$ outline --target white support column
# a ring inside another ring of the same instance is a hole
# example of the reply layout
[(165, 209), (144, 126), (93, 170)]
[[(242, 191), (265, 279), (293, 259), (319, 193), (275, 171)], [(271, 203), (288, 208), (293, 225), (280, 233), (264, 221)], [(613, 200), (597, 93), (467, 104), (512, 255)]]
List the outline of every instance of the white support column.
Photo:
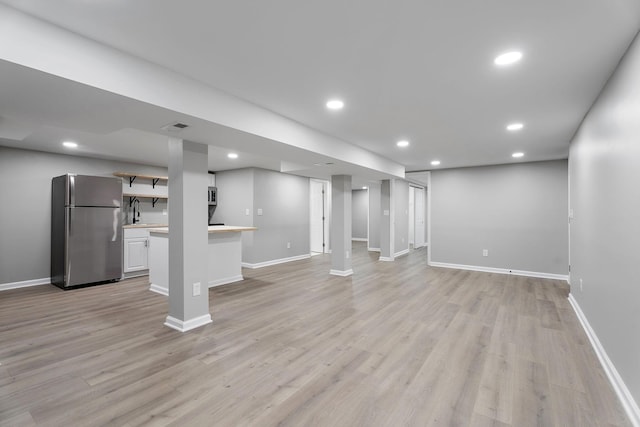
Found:
[(332, 202), (331, 237), (331, 266), (330, 275), (347, 276), (353, 274), (351, 259), (352, 251), (352, 189), (351, 176), (347, 175), (336, 175), (331, 178), (332, 190), (331, 198)]
[(393, 194), (394, 180), (383, 180), (381, 184), (381, 193), (380, 206), (381, 210), (380, 229), (380, 261), (394, 261), (394, 223), (393, 200)]
[(207, 271), (208, 230), (207, 203), (206, 195), (208, 184), (208, 145), (189, 142), (170, 137), (169, 142), (169, 269), (169, 313), (166, 319), (165, 325), (179, 331), (184, 332), (212, 322), (209, 308)]

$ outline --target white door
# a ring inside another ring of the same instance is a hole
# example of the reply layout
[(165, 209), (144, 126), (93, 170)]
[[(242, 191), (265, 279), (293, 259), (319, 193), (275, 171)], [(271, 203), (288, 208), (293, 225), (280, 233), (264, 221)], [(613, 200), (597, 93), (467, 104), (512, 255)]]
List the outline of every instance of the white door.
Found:
[(421, 247), (425, 245), (425, 190), (420, 188), (415, 188), (414, 200), (415, 212), (414, 216), (415, 220), (415, 226), (414, 230), (415, 234), (414, 239), (414, 247), (417, 248)]
[(124, 273), (148, 269), (148, 239), (144, 237), (142, 238), (135, 238), (125, 239), (124, 250), (124, 267), (123, 269)]
[(416, 189), (410, 185), (409, 190), (409, 206), (408, 211), (409, 217), (408, 221), (409, 229), (409, 246), (413, 245), (414, 249), (416, 247), (415, 236), (415, 195)]
[(327, 182), (316, 180), (310, 180), (310, 216), (310, 230), (311, 234), (310, 239), (310, 251), (316, 253), (324, 253), (328, 251), (328, 244), (327, 217), (328, 213), (327, 198)]

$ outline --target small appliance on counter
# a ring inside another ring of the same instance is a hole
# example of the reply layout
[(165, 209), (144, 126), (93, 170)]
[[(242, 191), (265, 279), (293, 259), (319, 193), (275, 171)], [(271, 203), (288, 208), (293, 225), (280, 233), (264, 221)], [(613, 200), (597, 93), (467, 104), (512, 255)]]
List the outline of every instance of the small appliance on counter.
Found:
[(123, 252), (121, 207), (122, 201), (122, 182), (120, 178), (102, 177), (72, 174), (66, 174), (52, 179), (51, 283), (63, 289), (81, 285), (102, 283), (119, 280), (122, 275)]

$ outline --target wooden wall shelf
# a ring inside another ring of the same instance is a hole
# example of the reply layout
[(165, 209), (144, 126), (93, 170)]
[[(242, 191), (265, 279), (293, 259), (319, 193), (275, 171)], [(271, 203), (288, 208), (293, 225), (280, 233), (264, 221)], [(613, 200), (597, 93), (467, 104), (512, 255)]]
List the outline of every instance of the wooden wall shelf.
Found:
[(166, 176), (149, 175), (132, 173), (124, 172), (114, 172), (113, 175), (118, 177), (127, 178), (129, 179), (129, 186), (131, 187), (136, 178), (147, 179), (152, 180), (152, 187), (155, 188), (155, 185), (160, 181), (168, 181), (168, 177)]
[(141, 194), (137, 193), (123, 193), (123, 197), (129, 197), (129, 206), (131, 207), (134, 201), (137, 199), (143, 198), (152, 199), (152, 206), (155, 207), (155, 205), (159, 199), (168, 199), (168, 196), (160, 195)]

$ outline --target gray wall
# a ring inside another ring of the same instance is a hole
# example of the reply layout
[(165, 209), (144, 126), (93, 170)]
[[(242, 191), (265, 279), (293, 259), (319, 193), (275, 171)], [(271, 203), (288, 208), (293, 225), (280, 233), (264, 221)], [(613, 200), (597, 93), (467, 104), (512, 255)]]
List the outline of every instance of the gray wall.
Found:
[[(243, 262), (254, 264), (274, 260), (309, 254), (310, 244), (309, 179), (302, 177), (256, 168), (216, 172), (216, 185), (218, 189), (218, 207), (214, 215), (214, 221), (232, 225), (256, 226), (258, 231), (243, 233)], [(258, 209), (262, 209), (262, 215), (258, 215)], [(250, 215), (245, 215), (248, 208)], [(287, 242), (291, 247), (287, 249)]]
[[(3, 201), (0, 206), (0, 284), (47, 278), (50, 276), (50, 220), (51, 198), (51, 178), (67, 173), (71, 173), (110, 176), (116, 171), (134, 172), (148, 174), (167, 175), (167, 169), (135, 164), (40, 152), (0, 147), (0, 194)], [(167, 208), (166, 202), (160, 202), (152, 209), (150, 201), (142, 200), (140, 205), (142, 212), (140, 219), (144, 222), (167, 222), (168, 217), (162, 215), (162, 210)]]
[[(636, 39), (582, 124), (570, 146), (570, 208), (574, 211), (571, 223), (571, 292), (635, 400), (640, 404), (640, 341), (637, 334), (640, 329), (640, 282), (638, 278), (638, 263), (640, 255), (640, 41)], [(580, 290), (580, 278), (584, 284)]]
[[(436, 262), (564, 275), (568, 274), (568, 181), (567, 160), (431, 171), (431, 234), (430, 239), (431, 261)], [(483, 257), (482, 249), (488, 249), (489, 257)]]
[(408, 232), (409, 234), (409, 215), (408, 211), (409, 203), (409, 184), (407, 181), (399, 180), (393, 180), (392, 184), (394, 185), (393, 195), (394, 211), (394, 233), (395, 238), (394, 243), (394, 254), (407, 250), (409, 247)]
[(369, 207), (368, 194), (368, 190), (358, 189), (352, 191), (352, 238), (359, 239), (367, 239), (368, 213)]
[(369, 196), (369, 221), (368, 248), (380, 250), (380, 238), (381, 216), (381, 185), (371, 183), (368, 190)]

